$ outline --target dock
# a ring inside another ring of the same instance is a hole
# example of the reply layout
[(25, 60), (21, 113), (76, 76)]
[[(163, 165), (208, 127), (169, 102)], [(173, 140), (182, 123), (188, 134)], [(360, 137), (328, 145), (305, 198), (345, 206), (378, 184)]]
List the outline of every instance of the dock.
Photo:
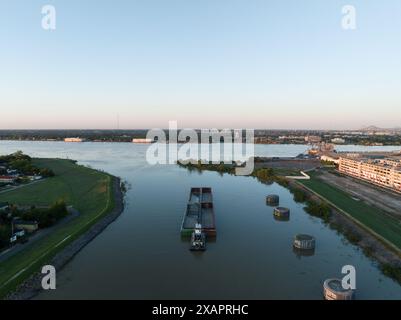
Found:
[(215, 219), (213, 203), (212, 189), (208, 187), (204, 187), (200, 188), (191, 188), (189, 198), (183, 220), (182, 222), (181, 233), (182, 236), (191, 236), (195, 228), (196, 224), (200, 224), (202, 227), (202, 231), (209, 237), (216, 237), (216, 232)]

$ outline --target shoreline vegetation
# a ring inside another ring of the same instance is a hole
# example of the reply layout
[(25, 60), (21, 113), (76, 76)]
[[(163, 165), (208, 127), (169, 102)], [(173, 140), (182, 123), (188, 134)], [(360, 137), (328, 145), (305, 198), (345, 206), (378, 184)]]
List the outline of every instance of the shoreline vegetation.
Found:
[[(72, 143), (133, 143), (132, 139), (146, 139), (144, 138), (139, 138), (136, 136), (125, 138), (117, 139), (119, 138), (102, 138), (91, 140), (86, 138), (84, 141), (74, 142), (69, 141), (67, 142), (62, 139), (48, 139), (26, 138), (8, 138), (4, 139), (0, 138), (0, 141), (9, 141), (32, 142), (49, 142)], [(349, 141), (340, 145), (346, 145), (372, 147), (388, 147), (392, 146), (397, 147), (401, 147), (401, 139), (397, 138), (398, 139), (378, 142), (368, 140), (354, 141)], [(254, 142), (255, 145), (298, 145), (302, 146), (304, 145), (308, 145), (308, 143), (304, 141), (273, 141), (266, 142)], [(166, 141), (167, 145), (170, 141)], [(178, 143), (185, 143), (185, 141), (181, 141), (183, 142)], [(247, 143), (244, 140), (243, 143)], [(198, 142), (199, 145), (202, 142)], [(208, 142), (211, 144), (213, 142)]]
[(27, 243), (27, 247), (11, 256), (0, 264), (0, 299), (28, 299), (32, 298), (41, 291), (41, 280), (43, 276), (40, 272), (43, 265), (50, 264), (56, 267), (57, 272), (69, 261), (87, 244), (92, 240), (122, 213), (124, 206), (124, 199), (125, 186), (120, 179), (104, 172), (92, 169), (78, 164), (74, 160), (54, 159), (33, 159), (34, 166), (50, 168), (54, 173), (54, 177), (50, 177), (39, 184), (28, 185), (21, 188), (0, 194), (0, 200), (19, 205), (32, 206), (47, 206), (58, 201), (63, 201), (80, 213), (65, 224), (61, 223), (54, 226), (54, 230), (48, 235), (37, 241)]
[[(334, 204), (336, 199), (327, 200), (325, 196), (335, 188), (326, 184), (318, 179), (317, 174), (312, 173), (311, 180), (298, 181), (285, 178), (284, 176), (295, 175), (295, 170), (292, 175), (287, 169), (273, 168), (256, 168), (253, 172), (251, 176), (260, 182), (268, 185), (276, 183), (289, 190), (293, 195), (295, 202), (305, 204), (304, 210), (309, 214), (322, 220), (323, 223), (343, 236), (350, 243), (361, 249), (365, 255), (377, 263), (379, 268), (384, 275), (393, 279), (401, 285), (401, 233), (395, 233), (399, 230), (391, 230), (391, 234), (387, 235), (381, 224), (377, 224), (377, 218), (391, 219), (386, 215), (381, 215), (380, 209), (373, 208), (363, 202), (357, 204), (363, 207), (355, 207), (355, 203), (350, 203), (353, 205), (354, 215), (340, 208), (344, 203)], [(212, 171), (217, 172), (222, 175), (227, 174), (235, 175), (235, 164), (202, 164), (199, 160), (196, 164), (190, 163), (183, 164), (177, 161), (177, 165), (191, 171)], [(340, 190), (333, 190), (340, 193), (345, 204), (348, 205), (353, 198)], [(361, 215), (356, 214), (357, 209), (362, 209), (362, 211), (372, 217), (371, 221), (363, 220)], [(401, 228), (400, 222), (395, 224), (396, 228)], [(326, 193), (324, 187), (331, 189)], [(377, 211), (379, 216), (373, 216)], [(369, 212), (365, 211), (370, 207)]]
[[(303, 145), (308, 144), (307, 137), (310, 136), (318, 137), (322, 142), (329, 143), (337, 143), (347, 145), (376, 146), (401, 146), (401, 129), (392, 129), (366, 128), (366, 130), (299, 130), (283, 129), (279, 130), (259, 129), (254, 130), (254, 144), (271, 145), (278, 144)], [(66, 139), (71, 138), (80, 138), (75, 142), (121, 142), (132, 143), (133, 139), (145, 139), (149, 130), (147, 129), (106, 129), (94, 130), (86, 129), (76, 130), (72, 129), (68, 130), (51, 130), (0, 130), (0, 141), (45, 141), (62, 142)], [(194, 129), (198, 135), (198, 141), (201, 141), (200, 137), (202, 129)], [(169, 129), (164, 129), (167, 141), (170, 133)], [(342, 142), (335, 142), (338, 138)], [(243, 136), (243, 141), (245, 141), (245, 136)]]

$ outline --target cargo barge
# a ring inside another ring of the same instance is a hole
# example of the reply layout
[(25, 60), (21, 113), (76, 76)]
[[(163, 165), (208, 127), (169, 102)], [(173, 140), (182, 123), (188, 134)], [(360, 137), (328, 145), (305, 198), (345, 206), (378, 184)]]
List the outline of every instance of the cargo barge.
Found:
[(190, 237), (195, 230), (196, 224), (200, 224), (202, 227), (202, 231), (209, 237), (216, 237), (216, 231), (214, 209), (213, 204), (212, 189), (207, 187), (203, 188), (191, 188), (189, 199), (182, 223), (181, 231), (181, 235), (186, 237)]

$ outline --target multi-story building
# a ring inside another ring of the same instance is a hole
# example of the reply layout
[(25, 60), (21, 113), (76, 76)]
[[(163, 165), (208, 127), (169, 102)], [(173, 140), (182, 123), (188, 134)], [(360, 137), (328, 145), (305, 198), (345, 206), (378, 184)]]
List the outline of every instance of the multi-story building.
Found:
[(139, 138), (135, 138), (131, 141), (134, 143), (139, 144), (149, 144), (155, 141), (151, 140), (153, 139)]
[(322, 140), (320, 136), (305, 136), (304, 138), (305, 142), (312, 144), (316, 144), (321, 142)]
[(339, 167), (339, 171), (348, 175), (367, 181), (376, 185), (392, 189), (394, 191), (401, 193), (401, 164), (399, 160), (385, 159), (374, 159), (354, 157), (340, 157)]
[(331, 141), (332, 143), (337, 144), (345, 144), (346, 140), (345, 142), (345, 139), (341, 138), (333, 138)]
[(81, 138), (77, 137), (73, 137), (75, 138), (65, 138), (64, 141), (67, 142), (77, 142), (75, 143), (80, 142), (84, 142), (85, 140)]

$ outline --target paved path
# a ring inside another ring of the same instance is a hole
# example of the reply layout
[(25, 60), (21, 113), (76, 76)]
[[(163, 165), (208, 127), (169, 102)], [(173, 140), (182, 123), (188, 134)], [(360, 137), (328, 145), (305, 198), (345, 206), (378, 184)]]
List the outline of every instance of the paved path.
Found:
[(19, 189), (25, 187), (32, 185), (36, 183), (37, 183), (47, 180), (45, 179), (40, 179), (42, 180), (37, 180), (29, 183), (20, 185), (18, 186), (12, 187), (8, 189), (0, 191), (0, 194), (2, 194)]
[(318, 177), (323, 180), (323, 181), (349, 193), (356, 198), (364, 201), (373, 206), (381, 209), (395, 217), (401, 220), (401, 214), (400, 210), (401, 206), (401, 195), (399, 195), (381, 188), (353, 178), (349, 177), (336, 175), (331, 173), (324, 172)]

